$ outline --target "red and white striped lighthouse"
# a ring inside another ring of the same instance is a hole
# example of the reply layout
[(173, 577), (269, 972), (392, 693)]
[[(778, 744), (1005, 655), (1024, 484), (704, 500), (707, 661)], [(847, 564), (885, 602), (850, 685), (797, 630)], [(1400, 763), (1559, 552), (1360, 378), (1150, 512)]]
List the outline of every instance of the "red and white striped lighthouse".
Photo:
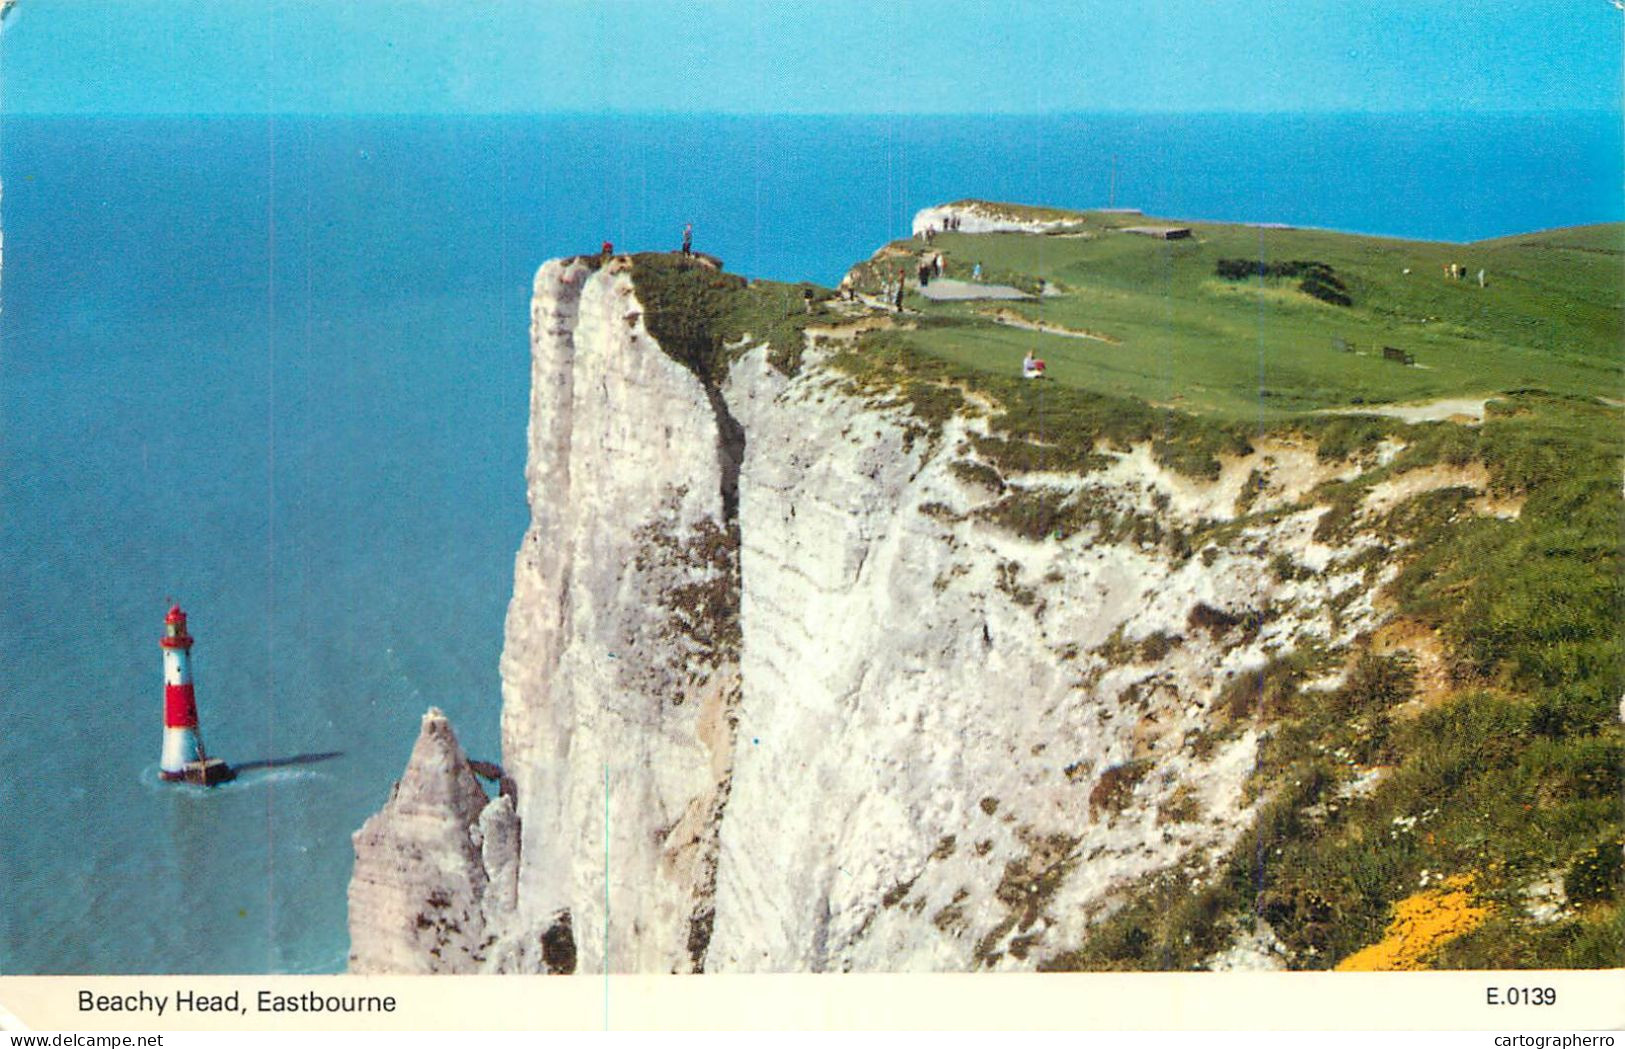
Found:
[(209, 785), (231, 778), (230, 769), (223, 760), (206, 756), (200, 732), (190, 665), (190, 651), (194, 640), (187, 632), (187, 615), (175, 604), (165, 617), (165, 631), (160, 643), (163, 653), (165, 690), (164, 713), (164, 737), (159, 777), (167, 781), (185, 781)]

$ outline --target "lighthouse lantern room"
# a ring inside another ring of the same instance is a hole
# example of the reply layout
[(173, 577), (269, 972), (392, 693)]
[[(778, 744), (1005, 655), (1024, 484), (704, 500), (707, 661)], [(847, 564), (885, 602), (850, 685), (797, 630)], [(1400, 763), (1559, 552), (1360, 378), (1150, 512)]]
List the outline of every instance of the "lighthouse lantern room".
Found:
[(210, 786), (233, 778), (234, 773), (223, 759), (207, 757), (200, 732), (190, 665), (190, 650), (195, 640), (187, 632), (187, 615), (175, 604), (165, 617), (165, 631), (160, 643), (163, 654), (165, 692), (164, 705), (164, 736), (159, 776), (164, 780)]

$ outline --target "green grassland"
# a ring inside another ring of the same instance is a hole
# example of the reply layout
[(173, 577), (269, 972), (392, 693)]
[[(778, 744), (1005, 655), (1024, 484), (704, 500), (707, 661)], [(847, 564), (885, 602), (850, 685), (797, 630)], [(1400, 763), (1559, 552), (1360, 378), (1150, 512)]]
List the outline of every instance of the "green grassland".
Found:
[[(1015, 312), (1033, 321), (1107, 335), (1113, 343), (1034, 333), (990, 322), (981, 303), (933, 303), (911, 296), (910, 305), (956, 322), (952, 330), (934, 330), (915, 339), (920, 350), (989, 371), (1012, 370), (1029, 347), (1045, 358), (1057, 383), (1237, 418), (1272, 419), (1310, 409), (1429, 399), (1535, 386), (1559, 393), (1618, 393), (1625, 225), (1582, 227), (1466, 245), (1437, 244), (1306, 230), (1194, 223), (1192, 239), (1168, 241), (1122, 232), (1120, 227), (1166, 220), (1080, 212), (1077, 226), (1085, 235), (941, 234), (929, 248), (944, 254), (949, 276), (966, 279), (979, 261), (985, 280), (1033, 290), (1043, 280), (1054, 293), (1012, 306)], [(1335, 306), (1302, 293), (1290, 279), (1227, 281), (1214, 272), (1219, 259), (1324, 261), (1348, 286), (1353, 306)], [(1383, 359), (1384, 345), (1411, 352), (1417, 363), (1409, 367)], [(1442, 271), (1451, 262), (1467, 267), (1468, 280), (1448, 280)], [(920, 251), (923, 245), (905, 240), (895, 247)], [(1478, 269), (1486, 270), (1486, 288), (1476, 283)]]
[[(1295, 968), (1327, 968), (1381, 937), (1394, 903), (1417, 891), (1423, 872), (1469, 875), (1491, 918), (1426, 961), (1437, 968), (1625, 966), (1620, 867), (1625, 754), (1625, 575), (1621, 561), (1625, 419), (1620, 399), (1625, 290), (1625, 224), (1581, 227), (1458, 245), (1194, 222), (1190, 241), (1160, 241), (1118, 229), (1159, 219), (1073, 212), (1068, 234), (942, 234), (929, 246), (904, 240), (853, 271), (860, 290), (873, 292), (906, 252), (944, 251), (951, 276), (964, 279), (979, 261), (986, 281), (1060, 292), (1016, 303), (932, 302), (910, 292), (902, 327), (866, 333), (829, 359), (858, 395), (912, 407), (924, 434), (953, 414), (993, 405), (975, 454), (1012, 481), (1031, 469), (1088, 471), (1101, 465), (1097, 448), (1148, 441), (1163, 464), (1198, 477), (1269, 432), (1309, 438), (1333, 461), (1397, 437), (1406, 449), (1387, 467), (1317, 489), (1308, 502), (1327, 505), (1317, 537), (1335, 544), (1354, 527), (1352, 507), (1381, 478), (1434, 463), (1484, 464), (1492, 493), (1523, 502), (1513, 520), (1472, 513), (1465, 488), (1428, 493), (1360, 525), (1382, 539), (1368, 569), (1399, 565), (1382, 599), (1443, 642), (1450, 688), (1420, 713), (1399, 709), (1417, 686), (1411, 666), (1360, 641), (1346, 649), (1280, 652), (1268, 667), (1235, 683), (1192, 749), (1252, 726), (1265, 734), (1252, 789), (1263, 802), (1256, 824), (1214, 872), (1176, 870), (1149, 879), (1078, 948), (1040, 961), (1051, 969), (1186, 969), (1265, 921)], [(658, 260), (640, 261), (639, 288), (655, 331), (701, 372), (727, 366), (725, 346), (746, 331), (772, 342), (775, 364), (793, 373), (806, 314), (802, 286), (741, 281)], [(1218, 260), (1322, 262), (1348, 293), (1347, 307), (1315, 299), (1290, 277), (1223, 278)], [(1490, 398), (1482, 425), (1321, 412), (1450, 397)], [(1004, 525), (1032, 538), (1071, 533), (1036, 496)], [(1524, 893), (1540, 880), (1562, 884), (1569, 906), (1555, 921), (1535, 918)], [(1115, 341), (1047, 335), (993, 322), (995, 308)], [(1303, 691), (1307, 678), (1336, 665), (1355, 668), (1335, 693)], [(1231, 525), (1164, 543), (1170, 556), (1189, 559)], [(1356, 766), (1388, 770), (1370, 794), (1341, 795)], [(1050, 363), (1045, 382), (1020, 380), (1019, 360), (1031, 348)], [(1415, 366), (1383, 359), (1384, 345), (1414, 354)], [(1468, 280), (1445, 279), (1449, 263), (1467, 267)], [(835, 319), (822, 291), (815, 296), (823, 321)]]

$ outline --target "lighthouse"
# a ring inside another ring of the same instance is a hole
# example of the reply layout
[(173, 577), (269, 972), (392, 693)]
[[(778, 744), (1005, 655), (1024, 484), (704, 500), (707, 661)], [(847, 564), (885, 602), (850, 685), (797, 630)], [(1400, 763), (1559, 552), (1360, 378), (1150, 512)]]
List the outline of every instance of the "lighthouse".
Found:
[(164, 736), (159, 776), (166, 781), (182, 781), (209, 786), (232, 778), (233, 772), (222, 759), (207, 757), (200, 732), (190, 665), (190, 651), (194, 641), (187, 631), (187, 615), (175, 604), (165, 617), (165, 630), (160, 642), (163, 657), (165, 689), (164, 706)]

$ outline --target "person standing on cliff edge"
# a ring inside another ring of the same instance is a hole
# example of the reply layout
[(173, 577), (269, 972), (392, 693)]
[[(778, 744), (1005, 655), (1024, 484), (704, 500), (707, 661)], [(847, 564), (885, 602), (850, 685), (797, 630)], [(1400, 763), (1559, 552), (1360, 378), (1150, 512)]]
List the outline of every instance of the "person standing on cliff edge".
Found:
[(692, 223), (687, 223), (684, 228), (682, 242), (682, 255), (687, 256), (692, 255), (692, 232), (693, 228)]

